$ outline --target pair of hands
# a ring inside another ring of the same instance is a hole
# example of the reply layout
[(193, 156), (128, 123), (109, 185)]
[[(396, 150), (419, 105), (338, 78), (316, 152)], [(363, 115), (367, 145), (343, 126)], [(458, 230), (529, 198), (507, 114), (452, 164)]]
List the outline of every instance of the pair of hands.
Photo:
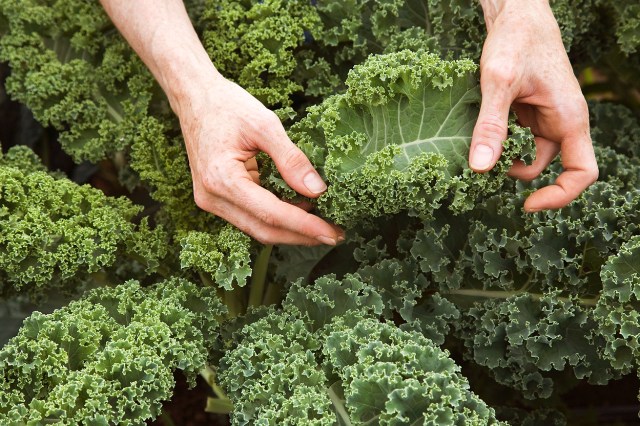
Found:
[[(482, 2), (488, 30), (480, 64), (482, 101), (479, 117), (472, 138), (469, 161), (470, 167), (477, 172), (487, 172), (498, 162), (507, 132), (507, 123), (510, 107), (515, 111), (521, 124), (530, 128), (536, 137), (537, 158), (531, 166), (515, 163), (510, 172), (513, 177), (528, 180), (535, 178), (561, 152), (564, 171), (552, 185), (539, 189), (525, 201), (525, 210), (530, 212), (564, 207), (598, 178), (598, 170), (590, 138), (587, 106), (563, 46), (558, 26), (546, 0), (535, 0), (524, 2), (488, 0)], [(179, 112), (193, 176), (195, 200), (198, 206), (225, 219), (263, 243), (274, 243), (310, 245), (325, 244), (334, 245), (344, 237), (341, 230), (299, 207), (283, 202), (259, 185), (257, 166), (253, 157), (262, 150), (274, 160), (284, 179), (296, 191), (308, 197), (317, 197), (326, 190), (326, 186), (303, 153), (289, 140), (281, 123), (275, 115), (240, 87), (218, 76), (213, 85)]]

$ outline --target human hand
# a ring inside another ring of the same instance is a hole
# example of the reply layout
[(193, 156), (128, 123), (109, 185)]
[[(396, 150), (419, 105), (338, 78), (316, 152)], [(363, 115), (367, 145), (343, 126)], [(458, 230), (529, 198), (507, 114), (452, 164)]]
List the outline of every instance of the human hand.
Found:
[(529, 167), (517, 161), (509, 172), (511, 176), (526, 180), (534, 179), (560, 153), (564, 170), (552, 185), (537, 190), (525, 201), (524, 209), (529, 212), (564, 207), (598, 178), (598, 169), (590, 137), (588, 108), (565, 51), (558, 26), (547, 0), (482, 0), (488, 34), (483, 49), (480, 65), (482, 101), (479, 117), (473, 133), (469, 159), (470, 167), (477, 172), (486, 172), (494, 166), (502, 151), (502, 141), (507, 137), (507, 123), (510, 105), (516, 113), (520, 124), (531, 128), (535, 138), (537, 154), (535, 161)]
[(239, 86), (217, 75), (208, 87), (200, 90), (197, 96), (189, 96), (177, 110), (186, 144), (193, 180), (195, 202), (201, 208), (217, 215), (235, 225), (240, 229), (265, 244), (291, 244), (312, 245), (325, 244), (334, 245), (344, 237), (340, 229), (307, 212), (301, 208), (279, 200), (276, 196), (259, 186), (259, 177), (254, 156), (262, 150), (270, 155), (286, 182), (299, 193), (309, 197), (317, 197), (326, 190), (326, 186), (305, 155), (290, 140), (277, 116)]

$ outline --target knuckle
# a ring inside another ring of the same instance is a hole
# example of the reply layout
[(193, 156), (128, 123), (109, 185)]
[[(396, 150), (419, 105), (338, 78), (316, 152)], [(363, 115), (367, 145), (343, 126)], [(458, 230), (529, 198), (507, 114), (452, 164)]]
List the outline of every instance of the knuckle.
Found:
[(200, 209), (208, 211), (209, 210), (209, 206), (208, 197), (204, 192), (199, 190), (195, 190), (194, 193), (194, 201), (195, 203)]
[(298, 147), (294, 145), (291, 145), (285, 149), (282, 155), (282, 166), (287, 170), (295, 170), (306, 166), (308, 161), (306, 157)]
[(507, 87), (511, 87), (515, 84), (518, 77), (515, 66), (514, 61), (503, 61), (497, 62), (493, 61), (485, 64), (481, 68), (481, 78), (482, 82), (490, 81), (498, 83), (500, 85), (506, 85)]
[(201, 186), (204, 192), (208, 193), (209, 194), (215, 194), (218, 189), (218, 184), (216, 180), (212, 177), (210, 173), (205, 173), (201, 178)]
[(269, 110), (267, 110), (256, 117), (254, 123), (256, 131), (261, 134), (267, 134), (272, 133), (276, 127), (281, 125), (281, 124), (276, 114)]
[(566, 100), (562, 104), (562, 108), (567, 116), (571, 117), (575, 120), (585, 124), (588, 123), (588, 119), (589, 115), (588, 110), (588, 106), (584, 97), (581, 96)]
[(479, 124), (479, 129), (481, 132), (482, 136), (503, 139), (506, 137), (507, 131), (507, 127), (506, 123), (501, 120), (497, 115), (493, 114), (488, 114), (483, 117), (481, 122)]
[(276, 218), (271, 212), (267, 211), (260, 210), (256, 212), (256, 216), (260, 222), (269, 227), (273, 227), (277, 226), (278, 222)]

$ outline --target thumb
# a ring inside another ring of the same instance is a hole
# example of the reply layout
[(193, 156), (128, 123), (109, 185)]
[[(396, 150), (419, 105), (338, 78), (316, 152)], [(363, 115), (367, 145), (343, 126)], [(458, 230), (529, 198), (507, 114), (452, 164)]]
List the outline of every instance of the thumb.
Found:
[(483, 97), (481, 103), (480, 112), (474, 129), (470, 147), (469, 160), (469, 164), (470, 168), (477, 172), (485, 172), (493, 168), (500, 156), (503, 148), (502, 143), (507, 137), (509, 111), (512, 99), (507, 94), (505, 88), (492, 84), (490, 90), (485, 90), (487, 85), (482, 85)]
[(317, 197), (327, 190), (327, 186), (306, 156), (288, 137), (279, 119), (274, 114), (274, 118), (268, 125), (263, 128), (268, 130), (257, 136), (255, 143), (259, 149), (267, 153), (273, 160), (278, 170), (288, 185), (297, 192), (305, 196), (313, 198)]

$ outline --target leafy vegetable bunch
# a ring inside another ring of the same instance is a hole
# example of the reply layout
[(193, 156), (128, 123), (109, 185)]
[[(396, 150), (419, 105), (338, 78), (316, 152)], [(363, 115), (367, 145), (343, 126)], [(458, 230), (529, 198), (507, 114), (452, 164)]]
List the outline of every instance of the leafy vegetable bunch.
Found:
[[(10, 65), (6, 93), (29, 108), (39, 122), (56, 130), (61, 147), (77, 162), (110, 164), (131, 197), (113, 197), (51, 169), (27, 146), (4, 146), (0, 159), (0, 313), (29, 303), (41, 307), (63, 295), (66, 299), (53, 314), (33, 313), (0, 349), (0, 423), (13, 425), (64, 424), (141, 424), (160, 415), (163, 402), (172, 398), (176, 370), (182, 370), (192, 384), (199, 373), (212, 388), (206, 410), (228, 414), (233, 425), (480, 424), (565, 424), (572, 417), (561, 396), (582, 384), (603, 385), (640, 370), (640, 113), (637, 74), (640, 70), (640, 7), (611, 0), (551, 0), (568, 52), (590, 101), (592, 136), (601, 173), (599, 180), (565, 209), (525, 214), (522, 208), (526, 195), (552, 181), (562, 168), (557, 162), (533, 182), (516, 182), (505, 175), (514, 159), (534, 160), (533, 135), (512, 117), (502, 159), (492, 172), (479, 176), (467, 168), (467, 153), (480, 102), (477, 66), (484, 36), (483, 16), (476, 1), (466, 0), (263, 0), (190, 0), (185, 3), (206, 49), (219, 70), (279, 114), (291, 136), (330, 185), (315, 205), (317, 213), (348, 229), (346, 242), (334, 248), (264, 246), (194, 205), (189, 170), (178, 121), (148, 71), (114, 29), (98, 3), (75, 0), (0, 0), (0, 60)], [(267, 157), (259, 157), (262, 184), (283, 198), (298, 200)]]

